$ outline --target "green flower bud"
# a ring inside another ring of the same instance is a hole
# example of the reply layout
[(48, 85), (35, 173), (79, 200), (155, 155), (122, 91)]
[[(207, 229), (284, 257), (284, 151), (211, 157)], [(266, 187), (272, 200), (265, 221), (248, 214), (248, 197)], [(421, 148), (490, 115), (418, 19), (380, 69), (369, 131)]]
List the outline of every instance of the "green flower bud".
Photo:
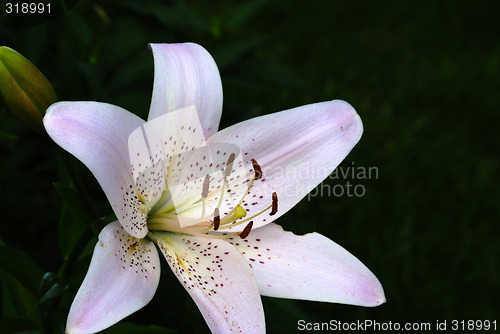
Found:
[(0, 101), (13, 116), (30, 129), (41, 133), (45, 132), (42, 121), (44, 115), (47, 108), (53, 103), (57, 101), (57, 97), (51, 84), (43, 74), (30, 61), (14, 50), (3, 45), (0, 49)]

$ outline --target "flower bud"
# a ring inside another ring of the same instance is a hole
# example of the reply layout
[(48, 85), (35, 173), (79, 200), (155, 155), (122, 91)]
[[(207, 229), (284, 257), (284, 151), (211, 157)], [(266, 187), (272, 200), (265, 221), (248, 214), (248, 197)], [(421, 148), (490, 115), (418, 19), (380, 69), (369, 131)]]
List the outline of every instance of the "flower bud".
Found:
[(45, 132), (42, 121), (44, 115), (47, 108), (53, 103), (57, 101), (57, 97), (51, 84), (43, 74), (28, 60), (20, 54), (12, 49), (2, 45), (0, 48), (0, 103), (4, 105), (7, 111), (9, 112), (23, 124), (32, 130), (42, 133)]

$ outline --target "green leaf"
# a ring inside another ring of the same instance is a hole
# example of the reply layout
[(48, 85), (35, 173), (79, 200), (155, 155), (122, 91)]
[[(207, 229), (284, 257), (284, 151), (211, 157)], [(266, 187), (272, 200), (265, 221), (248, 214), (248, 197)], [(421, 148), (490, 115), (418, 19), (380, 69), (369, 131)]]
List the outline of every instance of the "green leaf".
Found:
[(92, 222), (92, 217), (89, 213), (86, 207), (82, 198), (77, 191), (70, 186), (63, 185), (58, 183), (53, 183), (53, 185), (63, 200), (65, 204), (67, 204), (69, 208), (85, 222)]
[[(113, 72), (108, 82), (106, 82), (108, 92), (111, 94), (116, 95), (122, 92), (126, 95), (133, 93), (137, 93), (137, 87), (140, 86), (144, 73), (153, 73), (153, 59), (150, 52), (147, 52), (142, 39), (140, 44), (139, 51), (132, 54), (128, 58), (123, 60), (127, 65), (127, 70), (125, 71), (121, 68), (119, 68)], [(148, 91), (148, 95), (150, 95), (150, 91)]]
[(25, 317), (31, 319), (37, 323), (40, 323), (40, 315), (35, 303), (34, 293), (27, 288), (11, 275), (0, 269), (0, 282), (1, 284), (0, 291), (2, 291), (0, 308), (2, 311), (2, 316), (7, 317)]
[(39, 283), (42, 278), (44, 271), (28, 256), (24, 253), (18, 250), (2, 245), (0, 245), (0, 268), (11, 275), (32, 292), (36, 293)]
[(230, 11), (226, 16), (225, 20), (223, 20), (225, 28), (229, 31), (234, 30), (238, 26), (244, 23), (249, 17), (257, 12), (265, 5), (270, 1), (268, 0), (255, 0), (253, 1), (247, 1), (243, 2)]
[(2, 130), (0, 130), (0, 141), (17, 141), (19, 137), (13, 134), (8, 133)]
[(35, 323), (30, 320), (25, 318), (15, 317), (10, 317), (8, 318), (0, 318), (0, 333), (5, 334), (37, 334), (41, 333), (39, 329)]
[(258, 45), (262, 43), (268, 39), (268, 37), (259, 36), (257, 37), (252, 37), (245, 40), (230, 43), (214, 48), (212, 52), (214, 58), (220, 71), (222, 71), (226, 68), (234, 64), (245, 54), (253, 49)]
[(10, 116), (4, 108), (0, 105), (0, 143), (6, 141), (4, 142), (11, 141), (16, 141), (20, 138), (15, 134), (7, 132), (10, 130), (5, 130), (7, 127), (11, 118)]
[[(87, 249), (95, 244), (95, 241), (92, 241), (93, 233), (89, 225), (75, 240), (74, 245), (70, 245), (70, 250), (66, 257), (63, 265), (59, 271), (59, 276), (63, 282), (67, 283), (71, 276), (74, 269), (78, 261), (87, 251)], [(87, 253), (92, 253), (91, 248)]]
[(69, 255), (75, 244), (87, 227), (83, 220), (70, 209), (68, 205), (65, 204), (62, 209), (59, 221), (58, 236), (58, 242), (60, 251), (64, 259), (67, 259)]
[(97, 241), (97, 237), (96, 240), (92, 240), (82, 254), (83, 254), (76, 262), (72, 271), (67, 280), (71, 290), (78, 290), (82, 283), (88, 271), (92, 256), (93, 248)]
[(293, 69), (286, 65), (279, 63), (260, 60), (256, 60), (254, 61), (246, 62), (244, 67), (240, 68), (241, 74), (250, 78), (261, 78), (268, 83), (282, 88), (285, 87), (301, 90), (305, 90), (308, 86), (304, 79), (297, 74)]
[(169, 5), (162, 3), (151, 3), (150, 5), (146, 6), (136, 1), (129, 1), (125, 6), (141, 16), (151, 17), (158, 22), (174, 31), (181, 32), (192, 36), (201, 35), (206, 29), (205, 23), (200, 15), (193, 10), (192, 6), (188, 6), (184, 1), (174, 1)]
[(63, 284), (59, 279), (55, 273), (49, 272), (44, 275), (38, 290), (36, 299), (38, 300), (38, 304), (41, 304), (50, 300), (58, 297), (68, 290), (68, 286)]
[(176, 331), (162, 327), (154, 325), (145, 326), (141, 325), (136, 325), (132, 323), (118, 323), (112, 327), (102, 332), (102, 334), (134, 334), (138, 333), (145, 334), (169, 334), (176, 333)]

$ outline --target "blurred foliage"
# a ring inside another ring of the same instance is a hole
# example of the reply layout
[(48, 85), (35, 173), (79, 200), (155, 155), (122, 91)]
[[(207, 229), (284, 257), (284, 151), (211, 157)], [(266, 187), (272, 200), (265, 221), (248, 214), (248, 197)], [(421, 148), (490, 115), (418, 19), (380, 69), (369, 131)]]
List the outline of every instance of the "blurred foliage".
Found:
[[(377, 275), (386, 290), (387, 304), (374, 309), (334, 304), (264, 298), (268, 333), (294, 333), (299, 319), (324, 322), (334, 319), (344, 322), (368, 319), (391, 322), (482, 319), (494, 319), (498, 314), (495, 293), (499, 278), (499, 141), (497, 135), (500, 122), (497, 91), (500, 86), (500, 44), (498, 40), (498, 2), (437, 1), (429, 2), (376, 1), (252, 1), (153, 0), (135, 1), (85, 0), (81, 1), (57, 1), (59, 14), (34, 23), (31, 15), (9, 17), (1, 10), (0, 42), (15, 49), (40, 68), (54, 86), (60, 100), (93, 100), (117, 104), (145, 118), (148, 111), (153, 81), (153, 60), (146, 47), (149, 42), (198, 42), (210, 51), (220, 68), (224, 87), (224, 111), (221, 128), (245, 119), (309, 103), (339, 98), (350, 102), (359, 112), (366, 128), (362, 139), (340, 168), (377, 167), (377, 178), (329, 178), (316, 190), (323, 195), (308, 197), (278, 222), (298, 234), (318, 230), (351, 251)], [(95, 239), (90, 240), (105, 222), (98, 218), (112, 213), (101, 190), (89, 172), (80, 163), (66, 159), (48, 137), (26, 130), (0, 106), (0, 179), (2, 216), (0, 238), (1, 333), (62, 333), (68, 309), (87, 268)], [(205, 333), (209, 331), (195, 305), (165, 265), (159, 289), (151, 303), (105, 333)], [(325, 191), (345, 182), (364, 186), (365, 196), (335, 196)], [(77, 181), (87, 185), (88, 193), (81, 193)]]

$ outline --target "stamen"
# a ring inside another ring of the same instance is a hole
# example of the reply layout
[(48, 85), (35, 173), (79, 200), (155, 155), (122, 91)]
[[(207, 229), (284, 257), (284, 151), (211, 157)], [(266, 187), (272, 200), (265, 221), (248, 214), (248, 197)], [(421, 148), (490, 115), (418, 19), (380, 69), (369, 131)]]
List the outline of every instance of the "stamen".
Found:
[(231, 153), (227, 161), (225, 169), (225, 176), (228, 178), (232, 170), (234, 161), (235, 159), (235, 154), (233, 153)]
[(240, 238), (245, 239), (249, 234), (253, 226), (253, 221), (250, 221), (245, 227), (241, 233), (239, 234)]
[(202, 193), (202, 197), (205, 198), (208, 196), (209, 186), (210, 180), (210, 176), (207, 174), (204, 180), (203, 184)]
[(237, 205), (241, 205), (244, 200), (249, 193), (255, 181), (261, 178), (263, 174), (261, 169), (260, 166), (255, 159), (251, 159), (252, 165), (254, 169), (255, 173), (255, 175), (254, 177), (249, 184), (248, 188), (247, 188), (246, 192), (240, 200)]
[(220, 209), (216, 208), (214, 210), (214, 219), (213, 221), (214, 229), (216, 232), (219, 228), (220, 224), (220, 219), (219, 210)]
[(263, 174), (260, 166), (255, 159), (251, 159), (252, 164), (255, 174), (254, 180), (257, 180), (261, 178)]
[(201, 217), (202, 219), (205, 215), (205, 200), (208, 195), (210, 179), (210, 176), (207, 174), (205, 178), (203, 183), (202, 194), (201, 193), (202, 199), (202, 212)]
[(278, 209), (278, 199), (277, 194), (278, 193), (274, 192), (272, 194), (272, 208), (270, 213), (268, 214), (271, 216), (277, 213)]

